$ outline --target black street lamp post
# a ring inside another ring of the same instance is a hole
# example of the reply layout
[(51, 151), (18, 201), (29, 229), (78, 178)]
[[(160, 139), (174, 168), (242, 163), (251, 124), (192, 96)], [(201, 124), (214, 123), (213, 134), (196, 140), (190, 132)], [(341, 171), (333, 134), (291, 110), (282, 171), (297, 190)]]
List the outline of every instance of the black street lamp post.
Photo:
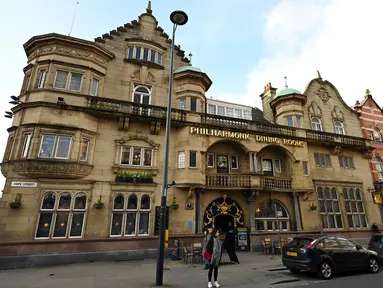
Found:
[(167, 199), (168, 179), (168, 171), (169, 149), (169, 138), (171, 126), (171, 110), (173, 78), (174, 55), (175, 35), (177, 26), (181, 26), (187, 23), (188, 17), (186, 13), (182, 11), (178, 10), (171, 13), (170, 19), (173, 24), (173, 28), (171, 48), (170, 70), (169, 83), (169, 88), (166, 123), (165, 142), (164, 165), (163, 173), (162, 190), (160, 213), (159, 241), (157, 264), (156, 277), (156, 286), (162, 286), (163, 284), (164, 253), (165, 235), (165, 224)]

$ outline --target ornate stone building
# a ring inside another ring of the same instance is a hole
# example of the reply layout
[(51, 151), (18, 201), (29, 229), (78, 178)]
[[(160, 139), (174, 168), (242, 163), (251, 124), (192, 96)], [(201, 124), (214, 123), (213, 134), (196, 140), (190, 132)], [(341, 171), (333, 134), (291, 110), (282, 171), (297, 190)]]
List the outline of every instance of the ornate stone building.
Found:
[(363, 136), (371, 141), (372, 145), (375, 149), (370, 160), (370, 167), (372, 175), (374, 182), (374, 188), (376, 192), (377, 198), (375, 202), (380, 206), (380, 210), (383, 218), (383, 202), (382, 204), (383, 192), (383, 133), (382, 135), (383, 127), (383, 110), (373, 98), (369, 90), (366, 90), (366, 94), (364, 98), (361, 102), (357, 101), (353, 108), (359, 113), (360, 124), (362, 129)]
[[(7, 147), (1, 167), (6, 183), (0, 205), (0, 254), (38, 254), (52, 252), (77, 252), (156, 248), (158, 227), (157, 209), (160, 202), (163, 163), (166, 108), (168, 89), (171, 40), (158, 24), (149, 7), (139, 18), (91, 41), (55, 34), (49, 34), (32, 37), (24, 45), (29, 64), (24, 68), (25, 78), (13, 112)], [(170, 154), (167, 225), (171, 239), (177, 236), (186, 244), (200, 237), (204, 227), (218, 227), (223, 233), (233, 228), (249, 232), (252, 245), (259, 245), (262, 237), (276, 237), (279, 231), (286, 237), (302, 233), (335, 233), (357, 238), (370, 236), (370, 223), (380, 220), (379, 212), (368, 191), (373, 185), (367, 158), (371, 151), (370, 141), (363, 138), (357, 113), (345, 104), (334, 86), (319, 76), (312, 80), (303, 93), (288, 87), (279, 91), (268, 83), (261, 94), (264, 116), (259, 109), (208, 99), (205, 94), (213, 83), (206, 73), (191, 65), (180, 46), (176, 46)]]

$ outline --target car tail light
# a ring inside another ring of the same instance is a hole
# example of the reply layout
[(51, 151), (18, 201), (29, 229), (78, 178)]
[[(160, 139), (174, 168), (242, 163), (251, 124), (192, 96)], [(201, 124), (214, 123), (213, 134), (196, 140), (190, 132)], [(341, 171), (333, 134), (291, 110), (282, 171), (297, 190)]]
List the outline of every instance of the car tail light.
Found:
[(311, 248), (317, 243), (318, 239), (316, 239), (314, 240), (306, 246), (306, 249), (310, 249)]

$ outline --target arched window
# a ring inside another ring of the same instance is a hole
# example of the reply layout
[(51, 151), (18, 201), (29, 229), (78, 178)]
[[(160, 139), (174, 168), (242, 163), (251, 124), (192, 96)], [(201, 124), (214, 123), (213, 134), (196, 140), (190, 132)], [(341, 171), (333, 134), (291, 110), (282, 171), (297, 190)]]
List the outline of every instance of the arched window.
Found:
[(382, 138), (380, 130), (377, 128), (375, 128), (374, 131), (374, 135), (375, 141), (382, 141)]
[(334, 123), (335, 131), (336, 134), (345, 135), (344, 125), (343, 122), (339, 121), (335, 121)]
[(378, 179), (383, 180), (383, 162), (381, 158), (379, 157), (375, 157), (375, 164), (377, 172)]
[(336, 188), (324, 187), (318, 187), (317, 189), (319, 206), (322, 220), (323, 228), (326, 229), (342, 229), (343, 227), (342, 216), (340, 210), (338, 192)]
[(63, 238), (81, 238), (83, 235), (83, 230), (85, 217), (87, 206), (87, 196), (83, 193), (78, 194), (73, 198), (71, 193), (67, 192), (61, 194), (58, 201), (56, 201), (56, 194), (53, 192), (47, 192), (42, 198), (42, 203), (41, 203), (39, 219), (36, 234), (36, 239)]
[(149, 229), (151, 206), (151, 198), (147, 195), (143, 195), (140, 200), (136, 194), (131, 194), (126, 197), (127, 201), (126, 207), (124, 206), (125, 200), (125, 196), (119, 193), (114, 199), (112, 211), (111, 230), (110, 234), (112, 237), (121, 236), (145, 236), (149, 235)]
[[(258, 231), (276, 231), (280, 230), (285, 231), (289, 230), (289, 215), (287, 210), (281, 202), (274, 200), (269, 199), (265, 201), (260, 204), (259, 208), (257, 208), (255, 217), (256, 219), (256, 226)], [(277, 223), (279, 221), (279, 229)]]
[[(150, 88), (143, 86), (136, 86), (133, 92), (133, 102), (139, 104), (150, 105), (151, 103), (151, 92)], [(135, 106), (133, 111), (135, 114), (148, 115), (150, 114), (150, 108), (146, 107)]]
[(322, 124), (320, 119), (316, 117), (314, 117), (311, 119), (312, 125), (312, 130), (319, 131), (323, 131)]

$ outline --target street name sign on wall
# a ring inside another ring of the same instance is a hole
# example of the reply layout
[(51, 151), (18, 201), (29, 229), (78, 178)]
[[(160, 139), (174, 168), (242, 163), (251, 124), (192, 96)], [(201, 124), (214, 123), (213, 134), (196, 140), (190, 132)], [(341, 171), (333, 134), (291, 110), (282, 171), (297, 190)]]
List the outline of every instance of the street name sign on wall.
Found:
[(37, 187), (38, 182), (24, 182), (12, 181), (11, 183), (11, 187), (28, 188), (33, 188)]

